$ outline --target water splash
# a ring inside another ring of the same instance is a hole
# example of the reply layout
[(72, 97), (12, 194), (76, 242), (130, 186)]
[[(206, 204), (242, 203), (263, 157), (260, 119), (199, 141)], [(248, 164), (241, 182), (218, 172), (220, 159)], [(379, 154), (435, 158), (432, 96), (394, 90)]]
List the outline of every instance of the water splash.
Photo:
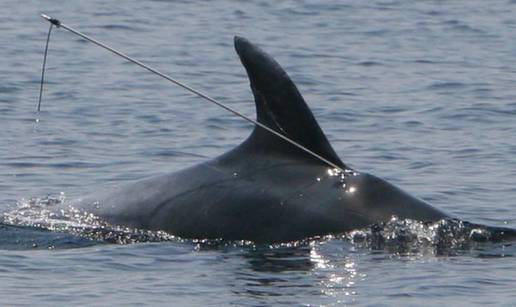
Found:
[[(505, 233), (508, 229), (490, 227), (474, 224), (456, 219), (449, 219), (428, 223), (407, 219), (400, 219), (394, 216), (389, 221), (375, 224), (363, 229), (358, 229), (339, 235), (331, 235), (308, 238), (296, 241), (272, 244), (265, 246), (270, 249), (295, 248), (323, 243), (332, 240), (339, 240), (349, 243), (356, 249), (379, 250), (397, 254), (418, 253), (425, 250), (438, 255), (459, 251), (466, 251), (486, 242), (496, 242), (504, 240), (506, 235), (516, 237), (516, 233)], [(4, 225), (32, 227), (47, 231), (69, 234), (101, 243), (127, 244), (145, 242), (161, 242), (166, 241), (195, 243), (196, 249), (201, 250), (232, 246), (257, 248), (254, 242), (245, 240), (231, 241), (220, 239), (183, 239), (163, 231), (153, 231), (110, 224), (95, 215), (70, 206), (57, 212), (52, 207), (66, 202), (66, 196), (62, 193), (56, 197), (49, 196), (40, 198), (23, 199), (17, 203), (17, 209), (4, 213), (0, 221)], [(336, 176), (348, 175), (340, 173)]]
[(374, 250), (382, 250), (397, 254), (418, 253), (423, 251), (430, 252), (437, 255), (452, 254), (460, 251), (464, 252), (476, 248), (485, 243), (493, 243), (502, 241), (512, 236), (508, 229), (491, 227), (471, 223), (457, 219), (445, 219), (434, 222), (424, 222), (407, 219), (400, 219), (394, 216), (388, 222), (376, 223), (364, 229), (355, 230), (345, 234), (341, 238), (350, 242), (356, 247)]
[(111, 225), (93, 214), (69, 206), (59, 212), (55, 212), (52, 207), (58, 204), (64, 203), (66, 198), (63, 192), (57, 197), (48, 196), (43, 198), (33, 198), (19, 201), (16, 209), (3, 214), (2, 223), (9, 225), (30, 227), (75, 235), (82, 238), (86, 238), (95, 241), (107, 243), (126, 244), (144, 242), (181, 241), (181, 239), (175, 236), (162, 231), (152, 231), (115, 225)]

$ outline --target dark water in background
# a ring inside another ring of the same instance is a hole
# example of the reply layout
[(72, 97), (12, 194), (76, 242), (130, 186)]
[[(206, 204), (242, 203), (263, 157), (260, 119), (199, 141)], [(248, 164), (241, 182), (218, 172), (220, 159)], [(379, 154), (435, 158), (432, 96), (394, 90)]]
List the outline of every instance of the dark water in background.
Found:
[[(246, 74), (232, 48), (232, 35), (243, 35), (269, 51), (292, 76), (337, 152), (352, 167), (383, 177), (449, 213), (474, 222), (516, 227), (516, 22), (516, 1), (349, 1), (315, 3), (298, 1), (220, 1), (216, 2), (172, 1), (1, 1), (0, 6), (0, 188), (0, 210), (8, 211), (23, 199), (64, 193), (68, 199), (111, 185), (117, 185), (163, 171), (173, 171), (220, 154), (241, 142), (251, 132), (251, 126), (118, 58), (64, 31), (55, 30), (50, 47), (43, 114), (35, 115), (44, 40), (49, 25), (38, 16), (43, 11), (210, 94), (246, 114), (255, 114)], [(359, 247), (343, 240), (327, 240), (278, 248), (236, 246), (200, 247), (190, 242), (170, 242), (123, 245), (102, 244), (79, 248), (31, 249), (31, 241), (43, 236), (48, 244), (67, 247), (90, 245), (56, 233), (32, 232), (4, 226), (1, 240), (9, 241), (0, 252), (0, 302), (4, 304), (195, 305), (346, 304), (381, 305), (493, 304), (508, 305), (515, 301), (516, 268), (515, 247), (491, 244), (449, 254), (427, 249), (403, 253)], [(19, 237), (20, 246), (9, 238)]]

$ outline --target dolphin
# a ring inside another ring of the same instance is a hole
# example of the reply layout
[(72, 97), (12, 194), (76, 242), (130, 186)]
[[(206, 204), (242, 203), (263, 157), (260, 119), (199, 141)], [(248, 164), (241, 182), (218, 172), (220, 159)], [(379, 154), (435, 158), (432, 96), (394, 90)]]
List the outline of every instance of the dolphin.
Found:
[(286, 136), (339, 167), (335, 168), (263, 129), (257, 126), (245, 141), (235, 148), (213, 159), (176, 172), (138, 181), (121, 188), (73, 201), (70, 206), (93, 214), (112, 224), (151, 230), (161, 230), (184, 238), (242, 240), (250, 240), (256, 242), (286, 242), (310, 237), (342, 233), (390, 220), (394, 216), (403, 219), (430, 222), (451, 218), (447, 214), (376, 176), (355, 170), (343, 163), (330, 144), (300, 93), (288, 75), (272, 57), (244, 38), (234, 37), (235, 49), (248, 75), (256, 106), (257, 121)]

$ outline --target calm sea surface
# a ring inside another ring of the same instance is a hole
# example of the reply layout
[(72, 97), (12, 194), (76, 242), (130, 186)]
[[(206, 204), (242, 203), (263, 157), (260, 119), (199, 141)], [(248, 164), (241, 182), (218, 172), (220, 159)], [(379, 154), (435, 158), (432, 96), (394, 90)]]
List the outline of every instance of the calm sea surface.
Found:
[[(272, 54), (292, 76), (342, 160), (357, 169), (378, 175), (451, 214), (465, 220), (499, 226), (516, 227), (516, 1), (63, 1), (0, 1), (0, 212), (7, 212), (35, 197), (72, 198), (162, 172), (170, 172), (211, 158), (238, 145), (251, 132), (252, 126), (119, 58), (62, 30), (54, 30), (50, 46), (43, 112), (35, 114), (39, 87), (39, 78), (48, 23), (38, 16), (44, 12), (157, 68), (254, 117), (254, 105), (245, 72), (232, 48), (233, 35), (245, 36)], [(384, 249), (367, 248), (342, 239), (328, 239), (283, 246), (205, 245), (179, 241), (127, 244), (99, 244), (72, 236), (0, 224), (0, 305), (8, 305), (226, 305), (485, 305), (512, 305), (516, 300), (516, 246), (489, 243), (444, 253), (428, 247), (399, 252), (396, 247)]]

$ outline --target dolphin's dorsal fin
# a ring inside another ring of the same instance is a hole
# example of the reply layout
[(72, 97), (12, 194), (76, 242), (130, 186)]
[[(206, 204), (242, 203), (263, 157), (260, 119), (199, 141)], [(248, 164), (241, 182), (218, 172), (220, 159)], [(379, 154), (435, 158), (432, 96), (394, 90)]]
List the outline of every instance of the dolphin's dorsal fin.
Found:
[[(337, 165), (343, 167), (344, 165), (331, 146), (297, 88), (287, 74), (273, 58), (244, 38), (235, 37), (234, 41), (236, 50), (247, 72), (256, 103), (257, 121), (281, 133), (289, 138)], [(260, 127), (255, 127), (254, 131), (246, 142), (241, 146), (260, 152), (266, 153), (272, 151), (281, 152), (290, 154), (297, 153), (307, 156), (308, 154), (303, 152), (299, 149)], [(315, 160), (315, 157), (308, 157)]]

